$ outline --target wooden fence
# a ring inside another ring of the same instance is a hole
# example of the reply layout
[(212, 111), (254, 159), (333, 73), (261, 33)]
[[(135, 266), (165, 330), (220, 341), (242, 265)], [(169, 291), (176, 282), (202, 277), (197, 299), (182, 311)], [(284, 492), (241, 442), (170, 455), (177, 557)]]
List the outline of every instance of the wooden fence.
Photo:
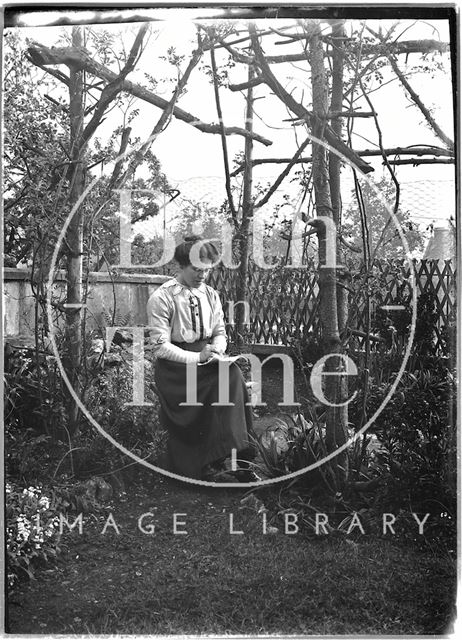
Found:
[[(248, 304), (248, 320), (246, 341), (265, 344), (288, 345), (299, 339), (319, 338), (320, 333), (318, 276), (315, 264), (311, 263), (305, 268), (286, 268), (278, 266), (270, 269), (262, 269), (251, 263), (248, 276), (248, 289), (250, 293)], [(400, 305), (409, 316), (410, 304), (412, 300), (412, 289), (409, 263), (405, 261), (376, 261), (367, 277), (361, 272), (356, 273), (346, 284), (349, 289), (349, 327), (360, 332), (366, 329), (366, 307), (368, 294), (372, 327), (376, 319), (377, 309), (383, 306)], [(449, 325), (455, 320), (456, 304), (456, 273), (452, 261), (423, 261), (413, 261), (413, 266), (417, 296), (426, 293), (432, 294), (436, 316), (434, 324), (434, 351), (445, 356), (447, 348), (444, 335)], [(230, 340), (234, 338), (234, 323), (237, 298), (236, 290), (238, 275), (237, 270), (216, 269), (208, 282), (220, 292), (226, 319), (228, 323)], [(391, 321), (395, 321), (397, 312), (389, 311)]]
[[(304, 269), (276, 267), (261, 269), (252, 264), (248, 275), (249, 298), (248, 321), (245, 342), (263, 345), (290, 345), (297, 340), (306, 342), (320, 337), (318, 270), (313, 262)], [(377, 315), (377, 309), (384, 305), (405, 305), (409, 316), (409, 306), (412, 296), (410, 269), (407, 262), (376, 262), (367, 280), (362, 273), (355, 274), (346, 284), (350, 290), (349, 327), (358, 331), (366, 330), (366, 291), (369, 295), (373, 329)], [(168, 280), (167, 276), (138, 274), (120, 275), (114, 279), (107, 273), (91, 274), (91, 286), (88, 300), (89, 328), (96, 327), (102, 312), (114, 309), (116, 299), (118, 315), (130, 314), (132, 324), (146, 325), (146, 303), (149, 296), (163, 281)], [(434, 324), (434, 352), (443, 355), (448, 355), (445, 334), (450, 324), (455, 322), (456, 304), (456, 271), (452, 261), (417, 261), (413, 265), (417, 294), (430, 293), (433, 297), (435, 307)], [(5, 304), (4, 325), (5, 335), (34, 335), (34, 301), (28, 272), (6, 268), (4, 272)], [(230, 341), (235, 340), (235, 311), (237, 300), (238, 271), (234, 270), (215, 269), (208, 280), (220, 293), (228, 326)], [(63, 277), (57, 281), (56, 286), (64, 290), (65, 282)], [(394, 322), (397, 316), (390, 312), (390, 318)]]

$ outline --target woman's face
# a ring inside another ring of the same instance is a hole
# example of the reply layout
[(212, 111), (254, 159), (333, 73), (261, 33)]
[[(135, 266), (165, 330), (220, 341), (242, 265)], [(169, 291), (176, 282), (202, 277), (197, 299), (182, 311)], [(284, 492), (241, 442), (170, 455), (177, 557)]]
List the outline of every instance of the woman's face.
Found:
[(211, 269), (213, 263), (204, 259), (202, 267), (196, 267), (191, 264), (187, 266), (181, 267), (181, 279), (184, 284), (189, 287), (196, 288), (200, 286), (204, 281)]

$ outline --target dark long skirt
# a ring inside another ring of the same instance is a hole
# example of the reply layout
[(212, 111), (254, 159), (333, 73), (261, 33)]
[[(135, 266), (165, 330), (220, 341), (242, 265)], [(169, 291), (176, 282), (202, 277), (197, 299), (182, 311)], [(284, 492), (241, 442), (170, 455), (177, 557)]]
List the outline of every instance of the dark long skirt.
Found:
[(249, 400), (247, 389), (240, 369), (234, 362), (229, 367), (229, 402), (232, 406), (212, 406), (218, 399), (219, 366), (217, 362), (201, 366), (194, 365), (197, 373), (197, 402), (203, 406), (180, 406), (187, 401), (186, 393), (187, 389), (186, 378), (187, 364), (158, 359), (155, 366), (155, 381), (160, 400), (160, 422), (169, 433), (167, 452), (167, 459), (164, 463), (168, 470), (188, 478), (200, 479), (202, 470), (205, 465), (231, 456), (233, 447), (237, 450), (237, 459), (252, 460), (255, 454), (254, 447), (248, 435), (253, 434), (252, 421), (252, 408), (246, 404)]

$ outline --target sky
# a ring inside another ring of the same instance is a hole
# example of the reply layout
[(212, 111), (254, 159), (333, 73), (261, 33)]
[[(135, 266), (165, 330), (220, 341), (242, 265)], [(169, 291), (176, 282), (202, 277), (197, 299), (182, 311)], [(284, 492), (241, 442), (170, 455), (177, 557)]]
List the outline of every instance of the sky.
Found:
[[(225, 198), (223, 161), (220, 136), (205, 134), (174, 118), (168, 127), (155, 141), (152, 148), (171, 184), (178, 187), (184, 196), (219, 203)], [(416, 167), (404, 166), (395, 168), (402, 187), (402, 203), (423, 230), (431, 221), (442, 225), (454, 212), (454, 166), (424, 165)], [(393, 78), (386, 68), (382, 79), (375, 82), (370, 96), (378, 116), (383, 134), (383, 147), (428, 144), (443, 146), (425, 124), (419, 110), (411, 104), (398, 82), (388, 82)], [(136, 70), (128, 79), (145, 85), (147, 73), (159, 79), (175, 75), (175, 69), (162, 58), (170, 46), (185, 57), (184, 68), (195, 45), (195, 27), (186, 13), (177, 11), (166, 20), (152, 23), (151, 35)], [(255, 88), (255, 131), (274, 142), (269, 148), (255, 142), (254, 158), (290, 157), (304, 137), (303, 129), (286, 120), (293, 116), (265, 85)], [(447, 134), (451, 136), (453, 124), (450, 66), (446, 61), (445, 71), (434, 74), (422, 73), (411, 76), (410, 82)], [(185, 94), (180, 99), (178, 105), (206, 122), (218, 122), (212, 86), (200, 65), (193, 72)], [(273, 64), (272, 69), (280, 81), (299, 100), (309, 104), (310, 82), (306, 64)], [(449, 42), (448, 26), (443, 20), (430, 22), (403, 22), (397, 32), (407, 30), (402, 39), (432, 38)], [(225, 125), (242, 127), (245, 115), (244, 95), (222, 88), (221, 94)], [(133, 122), (133, 134), (145, 139), (161, 113), (155, 107), (137, 99), (135, 106), (140, 112)], [(21, 29), (22, 35), (49, 46), (56, 45), (64, 32), (70, 33), (70, 27), (41, 27), (37, 18), (31, 27)], [(357, 149), (377, 147), (377, 139), (373, 119), (355, 119), (353, 146)], [(117, 34), (127, 50), (131, 47), (138, 25), (114, 25), (92, 26), (96, 33), (105, 29)], [(283, 165), (267, 164), (255, 168), (254, 181), (264, 184), (274, 181)], [(121, 122), (122, 112), (113, 111), (97, 134), (103, 139)], [(351, 171), (346, 167), (342, 173), (343, 187), (342, 196), (344, 208), (348, 206), (353, 184)], [(244, 138), (230, 135), (227, 139), (230, 160), (243, 150)], [(275, 198), (276, 203), (286, 191), (296, 200), (300, 197), (300, 187), (288, 178)], [(263, 46), (268, 54), (300, 50), (300, 42), (285, 48), (266, 40)], [(246, 66), (237, 64), (230, 72), (230, 82), (246, 81)], [(175, 83), (166, 81), (158, 84), (155, 92), (169, 100)], [(376, 181), (387, 174), (380, 159), (370, 160), (375, 169), (373, 176)], [(401, 55), (398, 62), (404, 72), (419, 59), (418, 54), (410, 54), (407, 60)], [(257, 26), (274, 27), (276, 20), (263, 20)], [(217, 61), (222, 63), (226, 59), (217, 50)], [(376, 29), (380, 21), (369, 21), (368, 25)], [(209, 66), (210, 58), (206, 55), (203, 62)], [(278, 29), (283, 25), (282, 21), (277, 21)], [(385, 29), (390, 24), (382, 21)], [(359, 108), (370, 109), (359, 104)]]

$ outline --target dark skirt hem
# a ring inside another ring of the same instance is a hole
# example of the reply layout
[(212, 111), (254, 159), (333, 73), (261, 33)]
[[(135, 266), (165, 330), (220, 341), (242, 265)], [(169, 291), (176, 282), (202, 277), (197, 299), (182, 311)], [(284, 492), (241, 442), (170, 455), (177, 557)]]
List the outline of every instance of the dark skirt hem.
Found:
[(197, 374), (197, 402), (204, 406), (180, 406), (186, 399), (186, 364), (158, 359), (155, 366), (155, 380), (161, 404), (160, 419), (162, 425), (168, 432), (168, 470), (189, 478), (200, 479), (205, 465), (230, 456), (235, 448), (238, 458), (250, 460), (255, 456), (254, 445), (249, 435), (253, 435), (252, 410), (246, 403), (250, 400), (240, 368), (234, 363), (229, 366), (229, 401), (233, 406), (212, 406), (218, 399), (218, 387), (219, 375), (217, 362), (204, 366), (195, 366)]

